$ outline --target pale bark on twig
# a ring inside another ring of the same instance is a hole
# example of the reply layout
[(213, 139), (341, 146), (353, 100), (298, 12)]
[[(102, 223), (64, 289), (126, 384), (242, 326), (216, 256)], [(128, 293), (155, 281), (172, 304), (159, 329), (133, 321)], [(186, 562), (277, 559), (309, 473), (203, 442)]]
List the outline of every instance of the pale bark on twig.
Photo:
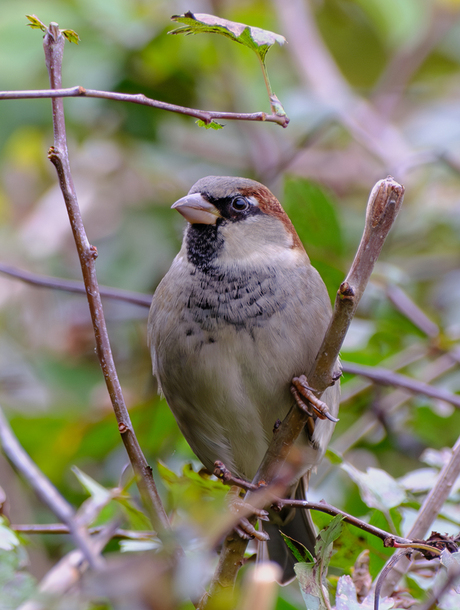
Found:
[[(95, 268), (96, 249), (89, 244), (80, 211), (71, 173), (67, 147), (63, 102), (63, 98), (53, 97), (52, 102), (54, 137), (54, 145), (50, 150), (49, 157), (56, 168), (67, 210), (81, 265), (95, 336), (97, 353), (117, 420), (120, 433), (136, 476), (136, 481), (154, 528), (159, 531), (169, 528), (169, 523), (149, 467), (135, 435), (119, 382), (111, 350)], [(51, 23), (44, 37), (44, 51), (52, 89), (61, 89), (62, 60), (65, 40), (56, 23)]]

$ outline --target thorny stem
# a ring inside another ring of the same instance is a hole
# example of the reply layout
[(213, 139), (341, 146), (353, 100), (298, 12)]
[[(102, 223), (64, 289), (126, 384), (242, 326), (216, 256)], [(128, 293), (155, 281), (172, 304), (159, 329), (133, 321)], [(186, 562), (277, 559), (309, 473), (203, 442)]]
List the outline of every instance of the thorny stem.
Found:
[[(50, 148), (49, 157), (56, 168), (60, 185), (64, 198), (82, 270), (96, 341), (96, 349), (118, 424), (119, 430), (135, 474), (138, 487), (155, 529), (161, 532), (169, 528), (169, 523), (160, 498), (149, 466), (142, 452), (134, 432), (118, 378), (112, 354), (95, 270), (96, 248), (89, 243), (83, 223), (71, 174), (67, 148), (63, 98), (52, 97), (52, 106), (54, 137), (54, 146)], [(59, 89), (61, 85), (62, 61), (65, 40), (56, 23), (51, 23), (44, 38), (44, 47), (46, 63), (52, 89)]]
[[(384, 242), (399, 211), (403, 200), (404, 187), (389, 177), (376, 183), (369, 197), (363, 235), (350, 271), (338, 291), (332, 318), (321, 347), (312, 370), (308, 375), (309, 386), (314, 387), (318, 398), (332, 382), (335, 364), (345, 336)], [(253, 482), (256, 486), (262, 482), (266, 484), (270, 483), (286, 462), (290, 449), (304, 428), (309, 415), (295, 406), (290, 411), (274, 435)], [(209, 598), (221, 590), (233, 586), (247, 545), (247, 541), (237, 540), (233, 534), (231, 540), (227, 539), (224, 544), (220, 556), (218, 565), (209, 589), (208, 597), (202, 600), (199, 607), (204, 609)]]

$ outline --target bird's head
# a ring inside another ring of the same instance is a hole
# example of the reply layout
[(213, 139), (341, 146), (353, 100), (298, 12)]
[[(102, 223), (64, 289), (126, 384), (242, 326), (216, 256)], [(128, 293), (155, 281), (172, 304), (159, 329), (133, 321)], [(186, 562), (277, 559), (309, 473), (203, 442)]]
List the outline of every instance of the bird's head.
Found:
[(218, 257), (221, 262), (247, 259), (255, 262), (260, 259), (276, 256), (296, 255), (300, 251), (305, 257), (305, 252), (298, 236), (290, 220), (277, 199), (268, 188), (258, 182), (249, 179), (236, 177), (209, 176), (199, 180), (190, 190), (188, 194), (173, 204), (172, 208), (180, 212), (189, 223), (185, 236), (190, 260), (196, 250), (199, 254), (200, 260), (205, 260), (207, 264)]

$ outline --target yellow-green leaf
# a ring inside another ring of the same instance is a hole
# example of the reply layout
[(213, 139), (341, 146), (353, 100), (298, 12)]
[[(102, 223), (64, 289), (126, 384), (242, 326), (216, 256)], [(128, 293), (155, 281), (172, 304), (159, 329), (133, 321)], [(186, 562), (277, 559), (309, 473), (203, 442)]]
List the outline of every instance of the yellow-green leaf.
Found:
[(80, 41), (79, 35), (74, 31), (69, 29), (63, 29), (65, 30), (61, 30), (62, 35), (66, 38), (66, 40), (72, 43), (72, 42), (76, 44)]
[(46, 31), (46, 27), (36, 15), (26, 15), (26, 16), (30, 23), (26, 24), (28, 26), (32, 28), (33, 29), (39, 29), (43, 31)]
[(277, 43), (282, 46), (286, 41), (285, 37), (270, 31), (240, 23), (231, 21), (212, 15), (200, 13), (194, 14), (190, 11), (182, 15), (173, 15), (171, 19), (185, 25), (168, 33), (173, 34), (184, 34), (215, 33), (220, 34), (248, 47), (257, 53), (263, 61), (270, 47)]

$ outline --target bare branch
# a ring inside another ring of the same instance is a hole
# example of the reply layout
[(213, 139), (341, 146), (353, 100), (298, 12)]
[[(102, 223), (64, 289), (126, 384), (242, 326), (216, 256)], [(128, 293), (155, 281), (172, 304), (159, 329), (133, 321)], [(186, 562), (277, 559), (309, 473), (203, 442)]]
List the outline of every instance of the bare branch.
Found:
[(82, 85), (69, 88), (58, 87), (46, 90), (4, 91), (0, 93), (0, 99), (33, 99), (50, 98), (55, 99), (67, 97), (87, 97), (134, 103), (193, 117), (201, 120), (207, 125), (216, 120), (250, 121), (257, 122), (271, 122), (286, 127), (289, 123), (289, 117), (262, 112), (252, 113), (240, 113), (213, 111), (207, 111), (185, 107), (156, 100), (147, 97), (143, 94), (132, 94), (86, 89)]
[(343, 371), (349, 373), (366, 377), (376, 383), (382, 385), (390, 385), (406, 389), (415, 394), (421, 394), (450, 403), (460, 409), (460, 396), (452, 393), (442, 388), (435, 387), (423, 382), (389, 370), (377, 367), (367, 366), (349, 362), (342, 362)]
[[(54, 146), (50, 149), (49, 157), (56, 168), (78, 253), (82, 270), (96, 341), (96, 349), (117, 420), (120, 433), (135, 473), (138, 487), (155, 529), (160, 531), (169, 528), (169, 523), (154, 481), (151, 470), (143, 454), (134, 432), (118, 378), (111, 350), (95, 268), (96, 248), (90, 245), (84, 227), (72, 178), (68, 156), (63, 103), (63, 99), (54, 97), (52, 101), (54, 136)], [(45, 35), (44, 40), (45, 57), (52, 90), (61, 88), (62, 59), (65, 39), (61, 34), (57, 24), (51, 23)]]
[(93, 568), (100, 568), (103, 564), (102, 558), (93, 549), (90, 544), (90, 538), (86, 528), (76, 520), (75, 511), (49, 480), (39, 469), (17, 440), (6, 419), (0, 407), (0, 442), (4, 453), (14, 466), (26, 480), (36, 494), (66, 526), (71, 534), (76, 545), (80, 549), (84, 557)]
[(270, 499), (272, 506), (275, 510), (280, 510), (286, 506), (323, 512), (332, 516), (343, 515), (344, 521), (381, 539), (385, 544), (385, 546), (393, 546), (394, 541), (400, 544), (410, 544), (411, 540), (401, 537), (396, 536), (379, 528), (373, 526), (323, 501), (319, 502), (314, 502), (281, 498), (277, 495), (280, 485), (276, 479), (269, 485), (256, 486), (252, 483), (243, 480), (232, 475), (222, 462), (215, 462), (214, 474), (226, 484), (235, 485), (247, 491), (255, 492), (258, 494), (264, 494), (266, 500)]
[[(74, 293), (87, 295), (85, 285), (82, 281), (74, 280), (70, 280), (37, 274), (0, 263), (0, 273), (19, 279), (29, 284), (36, 286), (49, 288)], [(143, 307), (150, 308), (152, 297), (144, 294), (105, 286), (99, 286), (99, 291), (102, 297), (126, 302)]]
[[(380, 423), (373, 412), (367, 412), (359, 420), (341, 435), (332, 442), (331, 447), (336, 451), (343, 454), (361, 439), (375, 430)], [(454, 357), (454, 353), (459, 350), (456, 348), (451, 352), (444, 354), (423, 368), (420, 374), (425, 380), (428, 383), (450, 371), (457, 366), (457, 361)], [(380, 411), (386, 415), (390, 415), (395, 412), (413, 396), (406, 390), (398, 389), (383, 398), (379, 404)]]
[[(25, 534), (46, 534), (65, 535), (71, 533), (69, 527), (63, 523), (56, 523), (52, 524), (10, 524), (9, 528), (14, 531)], [(156, 534), (152, 531), (129, 530), (118, 528), (112, 532), (112, 538), (123, 538), (137, 540), (149, 540)], [(88, 533), (92, 536), (100, 533), (106, 529), (104, 526), (96, 526), (94, 527), (88, 528)]]

